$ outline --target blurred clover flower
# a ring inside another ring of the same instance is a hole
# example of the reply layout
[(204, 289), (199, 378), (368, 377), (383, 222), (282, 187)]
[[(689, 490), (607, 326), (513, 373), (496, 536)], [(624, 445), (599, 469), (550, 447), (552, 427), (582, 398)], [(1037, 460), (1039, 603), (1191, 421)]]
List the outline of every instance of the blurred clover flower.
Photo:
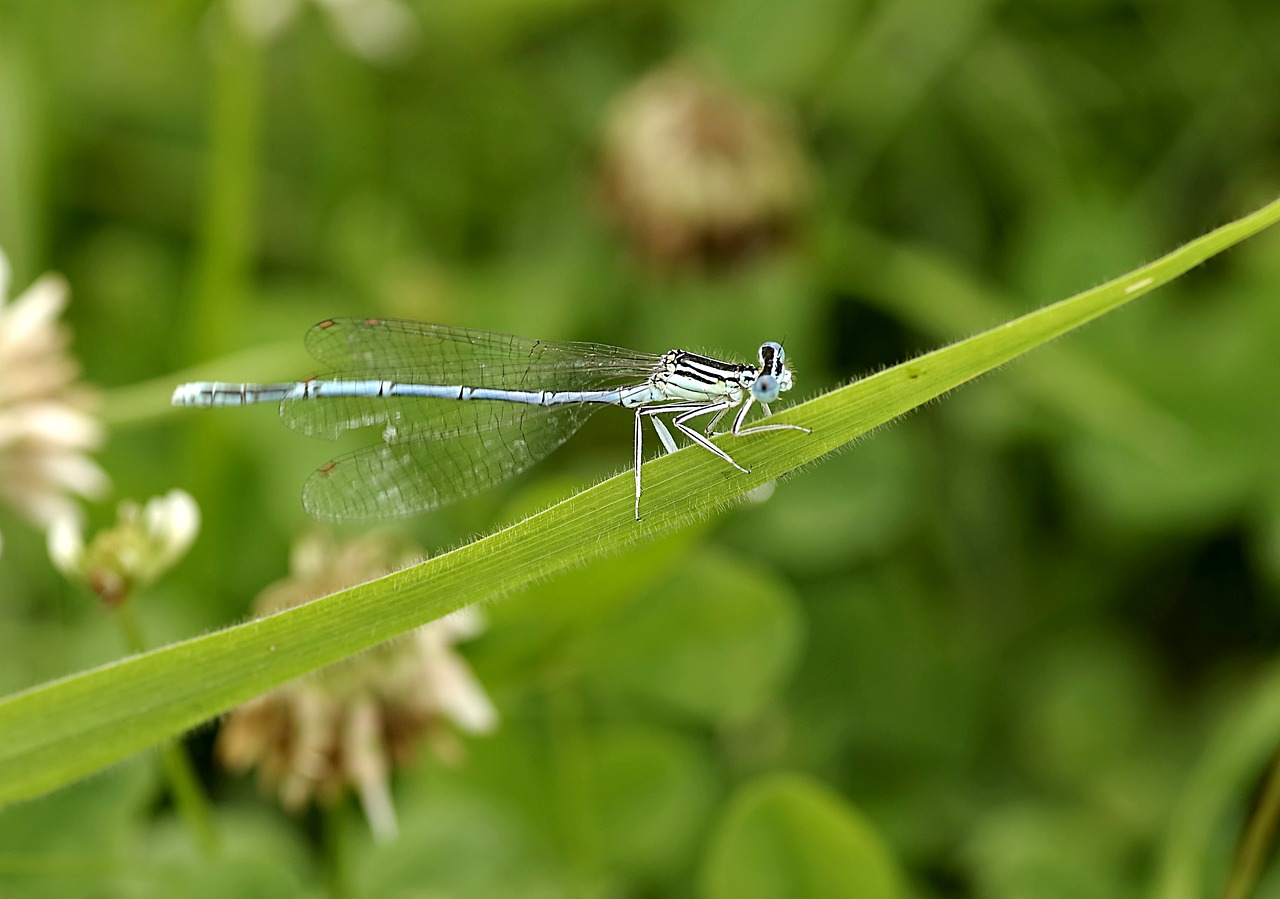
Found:
[(71, 334), (57, 319), (68, 299), (67, 283), (57, 275), (45, 274), (12, 302), (6, 302), (11, 274), (7, 257), (0, 251), (0, 500), (16, 509), (38, 527), (48, 528), (53, 522), (80, 514), (72, 496), (91, 498), (102, 495), (110, 486), (106, 474), (86, 455), (104, 442), (104, 428), (90, 413), (95, 401), (92, 392), (77, 382), (79, 368), (67, 351)]
[[(418, 36), (418, 23), (407, 6), (399, 0), (313, 0), (325, 13), (337, 41), (358, 57), (374, 63), (388, 63), (404, 57), (416, 43)], [(228, 0), (233, 17), (239, 26), (252, 37), (263, 42), (272, 40), (296, 20), (306, 0)]]
[(650, 74), (615, 101), (605, 131), (600, 192), (609, 214), (620, 224), (643, 256), (660, 267), (723, 262), (754, 252), (788, 237), (809, 196), (809, 165), (788, 119), (779, 111), (734, 92), (691, 67), (669, 66)]
[(55, 520), (48, 533), (49, 554), (55, 565), (71, 579), (87, 584), (107, 606), (117, 606), (137, 588), (151, 583), (183, 557), (194, 541), (200, 526), (199, 509), (194, 499), (184, 491), (174, 489), (164, 496), (151, 498), (143, 508), (129, 500), (119, 505), (117, 525), (98, 533), (86, 548), (78, 517), (68, 516)]
[[(398, 828), (388, 786), (391, 764), (405, 766), (413, 761), (418, 741), (424, 738), (442, 761), (455, 764), (463, 758), (463, 747), (445, 722), (471, 733), (490, 733), (497, 725), (496, 709), (452, 644), (480, 633), (483, 624), (477, 612), (466, 610), (430, 623), (409, 634), (277, 688), (233, 710), (225, 718), (215, 746), (218, 757), (227, 768), (241, 772), (257, 764), (262, 787), (276, 790), (283, 807), (295, 812), (313, 801), (332, 805), (348, 786), (356, 792), (376, 839), (394, 838)], [(339, 546), (330, 538), (314, 535), (302, 539), (292, 551), (291, 576), (267, 588), (255, 602), (254, 615), (261, 618), (411, 564), (418, 554), (399, 549), (385, 536), (373, 535)]]

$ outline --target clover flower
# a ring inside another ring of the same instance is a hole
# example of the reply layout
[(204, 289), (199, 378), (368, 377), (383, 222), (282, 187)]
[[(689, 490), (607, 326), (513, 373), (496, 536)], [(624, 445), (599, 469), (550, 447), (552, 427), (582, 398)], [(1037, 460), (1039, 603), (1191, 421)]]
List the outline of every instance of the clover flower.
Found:
[(787, 117), (762, 103), (735, 92), (687, 66), (670, 66), (651, 73), (615, 101), (605, 132), (601, 194), (607, 210), (633, 241), (642, 256), (662, 268), (729, 261), (783, 240), (792, 229), (809, 196), (809, 165)]
[[(415, 759), (419, 742), (425, 740), (443, 762), (458, 763), (464, 750), (448, 724), (469, 733), (488, 733), (497, 726), (496, 710), (465, 662), (453, 649), (455, 643), (479, 633), (482, 624), (477, 614), (463, 610), (320, 671), (278, 687), (228, 713), (217, 739), (216, 754), (224, 766), (240, 772), (256, 765), (262, 787), (275, 791), (284, 807), (295, 812), (314, 802), (331, 805), (348, 789), (355, 790), (374, 835), (381, 840), (395, 836), (398, 827), (388, 785), (392, 765), (406, 766)], [(289, 577), (267, 588), (255, 602), (254, 615), (265, 616), (383, 574), (413, 561), (414, 556), (382, 536), (368, 536), (343, 545), (315, 534), (301, 540), (294, 549)]]
[(68, 287), (61, 277), (47, 273), (16, 298), (7, 302), (11, 272), (7, 258), (0, 251), (0, 503), (7, 504), (39, 528), (48, 528), (55, 521), (79, 515), (74, 497), (95, 498), (107, 492), (109, 479), (88, 454), (102, 445), (106, 432), (91, 413), (95, 403), (94, 394), (78, 382), (79, 367), (69, 354), (70, 331), (57, 320), (68, 300)]
[(57, 519), (48, 531), (49, 555), (56, 566), (71, 579), (87, 584), (107, 606), (115, 606), (130, 596), (137, 587), (152, 583), (181, 559), (193, 543), (200, 526), (199, 509), (194, 499), (184, 491), (174, 489), (164, 496), (151, 498), (143, 507), (130, 500), (120, 503), (116, 526), (100, 531), (86, 547), (78, 518), (70, 516)]

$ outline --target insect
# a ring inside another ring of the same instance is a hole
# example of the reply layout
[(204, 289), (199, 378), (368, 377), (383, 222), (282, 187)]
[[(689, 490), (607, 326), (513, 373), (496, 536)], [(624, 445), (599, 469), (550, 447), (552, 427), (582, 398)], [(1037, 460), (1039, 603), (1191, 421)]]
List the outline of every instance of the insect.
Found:
[[(535, 340), (504, 334), (405, 320), (344, 318), (322, 321), (309, 331), (304, 344), (313, 357), (334, 370), (331, 376), (274, 384), (199, 382), (178, 385), (171, 400), (177, 406), (216, 407), (278, 402), (284, 423), (305, 434), (333, 438), (349, 428), (381, 427), (383, 442), (338, 457), (311, 474), (303, 490), (304, 507), (316, 518), (334, 520), (411, 516), (465, 498), (523, 471), (561, 445), (602, 405), (634, 409), (635, 518), (640, 520), (643, 421), (649, 419), (666, 453), (678, 449), (671, 430), (659, 416), (669, 416), (673, 429), (742, 472), (748, 471), (709, 439), (724, 416), (735, 410), (728, 433), (738, 437), (783, 430), (810, 431), (797, 425), (769, 423), (744, 426), (750, 409), (757, 404), (769, 416), (769, 405), (794, 384), (780, 343), (761, 344), (756, 365), (731, 363), (678, 349), (655, 356), (595, 343)], [(710, 418), (702, 431), (689, 424), (704, 415)]]

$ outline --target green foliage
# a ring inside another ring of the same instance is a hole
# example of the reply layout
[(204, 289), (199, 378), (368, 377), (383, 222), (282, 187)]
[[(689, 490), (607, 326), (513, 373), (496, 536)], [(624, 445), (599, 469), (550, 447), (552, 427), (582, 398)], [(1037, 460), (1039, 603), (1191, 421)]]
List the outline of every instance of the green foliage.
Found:
[[(498, 532), (423, 563), (308, 604), (41, 687), (0, 702), (0, 730), (11, 735), (0, 752), (0, 802), (21, 799), (62, 784), (191, 727), (266, 690), (477, 602), (495, 598), (621, 547), (640, 544), (830, 452), (922, 403), (1156, 287), (1280, 219), (1280, 200), (1122, 278), (946, 348), (925, 355), (799, 405), (782, 416), (812, 429), (808, 436), (786, 431), (733, 449), (750, 473), (726, 480), (721, 462), (709, 454), (669, 455), (650, 464), (645, 520), (638, 522), (625, 514), (633, 481), (627, 472)], [(755, 706), (781, 666), (773, 647), (784, 656), (794, 651), (794, 626), (760, 583), (735, 584), (735, 573), (704, 563), (686, 574), (678, 589), (702, 594), (672, 615), (670, 603), (684, 598), (676, 591), (611, 625), (616, 642), (598, 641), (605, 660), (595, 664), (607, 683), (704, 715), (741, 715)], [(680, 637), (663, 636), (678, 620)]]
[(904, 895), (901, 877), (886, 846), (869, 823), (823, 787), (795, 775), (775, 774), (745, 785), (730, 802), (712, 842), (704, 875), (704, 893), (708, 899), (790, 897), (843, 897), (863, 899), (891, 899)]
[[(1280, 6), (1265, 0), (1121, 4), (1118, 0), (802, 1), (408, 3), (417, 43), (384, 63), (356, 57), (322, 4), (309, 4), (269, 43), (236, 38), (211, 0), (69, 4), (0, 2), (0, 245), (14, 264), (14, 294), (47, 269), (68, 277), (74, 357), (102, 393), (111, 442), (97, 457), (117, 489), (89, 518), (109, 522), (116, 502), (186, 488), (200, 501), (204, 528), (189, 559), (130, 604), (153, 652), (125, 659), (116, 617), (57, 576), (37, 532), (0, 500), (0, 796), (14, 801), (0, 810), (0, 894), (604, 896), (849, 895), (1118, 897), (1215, 895), (1234, 869), (1236, 842), (1277, 742), (1274, 643), (1280, 632), (1280, 416), (1280, 264), (1275, 230), (1209, 260), (1263, 220), (1246, 221), (1144, 268), (1146, 262), (1276, 197), (1274, 48), (1280, 40)], [(170, 410), (168, 393), (179, 380), (285, 379), (312, 373), (299, 338), (314, 320), (345, 314), (399, 316), (660, 351), (676, 344), (746, 359), (762, 339), (785, 339), (798, 385), (775, 412), (816, 432), (755, 438), (733, 447), (749, 478), (702, 453), (681, 453), (647, 465), (644, 523), (631, 521), (628, 474), (582, 489), (627, 465), (630, 423), (606, 410), (566, 448), (508, 487), (402, 526), (432, 556), (421, 565), (266, 621), (241, 624), (254, 596), (286, 573), (289, 548), (308, 526), (297, 498), (305, 474), (341, 450), (288, 433), (268, 410)], [(293, 818), (210, 760), (217, 715), (262, 690), (472, 602), (482, 602), (489, 630), (462, 649), (502, 716), (496, 735), (463, 738), (465, 761), (450, 769), (426, 751), (391, 781), (402, 838), (375, 844), (354, 802)], [(812, 196), (780, 247), (731, 261), (654, 271), (601, 214), (601, 138), (614, 98), (672, 58), (702, 65), (739, 91), (783, 108), (813, 169)], [(218, 854), (206, 858), (179, 812), (156, 744), (186, 750), (210, 793)], [(1080, 325), (1162, 283), (1165, 289), (1086, 329)], [(742, 503), (745, 492), (778, 478), (768, 501)], [(1263, 840), (1261, 895), (1276, 891)]]

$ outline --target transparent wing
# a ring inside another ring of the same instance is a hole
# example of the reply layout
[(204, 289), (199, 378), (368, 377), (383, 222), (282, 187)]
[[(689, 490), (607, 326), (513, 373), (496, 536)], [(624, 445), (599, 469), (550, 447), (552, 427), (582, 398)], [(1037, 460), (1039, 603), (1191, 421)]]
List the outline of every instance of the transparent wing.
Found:
[(388, 443), (402, 443), (418, 439), (433, 440), (456, 439), (468, 433), (503, 427), (505, 420), (514, 415), (528, 415), (530, 407), (515, 403), (495, 401), (461, 401), (407, 397), (332, 397), (310, 400), (285, 400), (280, 407), (281, 418), (290, 427), (309, 436), (335, 439), (345, 431), (358, 428), (381, 427), (383, 440)]
[(649, 377), (661, 357), (601, 344), (561, 341), (543, 341), (492, 332), (405, 320), (348, 318), (325, 321), (310, 329), (304, 343), (313, 357), (345, 376), (382, 378), (423, 383), (456, 383), (492, 388), (565, 390), (586, 389)]
[[(313, 327), (306, 336), (305, 346), (316, 359), (334, 369), (334, 378), (388, 380), (406, 383), (465, 386), (520, 390), (595, 390), (642, 382), (656, 370), (660, 357), (599, 344), (528, 339), (505, 334), (403, 320), (346, 318), (329, 320)], [(352, 428), (382, 427), (386, 442), (456, 438), (469, 431), (502, 426), (489, 419), (510, 417), (512, 404), (500, 401), (456, 401), (399, 397), (333, 397), (284, 401), (280, 407), (281, 418), (290, 428), (309, 435), (332, 439)]]
[[(431, 439), (414, 439), (374, 445), (346, 454), (321, 467), (308, 478), (303, 491), (303, 505), (313, 517), (326, 520), (408, 517), (463, 499), (520, 473), (557, 448), (577, 430), (599, 406), (577, 405), (546, 407), (507, 403), (427, 401), (421, 403), (450, 408), (460, 415), (452, 431), (436, 433)], [(494, 413), (483, 418), (468, 415), (471, 407), (494, 406)]]
[[(567, 440), (599, 406), (594, 404), (545, 407), (504, 401), (367, 396), (287, 400), (281, 403), (280, 416), (290, 427), (309, 435), (334, 438), (350, 428), (381, 427), (382, 443), (341, 456), (313, 473), (304, 486), (304, 505), (314, 517), (331, 520), (411, 516), (467, 497), (525, 470)], [(656, 370), (660, 357), (598, 344), (533, 340), (504, 334), (409, 321), (386, 319), (333, 319), (314, 326), (305, 339), (308, 352), (334, 370), (332, 378), (538, 391), (596, 390), (641, 383)]]

